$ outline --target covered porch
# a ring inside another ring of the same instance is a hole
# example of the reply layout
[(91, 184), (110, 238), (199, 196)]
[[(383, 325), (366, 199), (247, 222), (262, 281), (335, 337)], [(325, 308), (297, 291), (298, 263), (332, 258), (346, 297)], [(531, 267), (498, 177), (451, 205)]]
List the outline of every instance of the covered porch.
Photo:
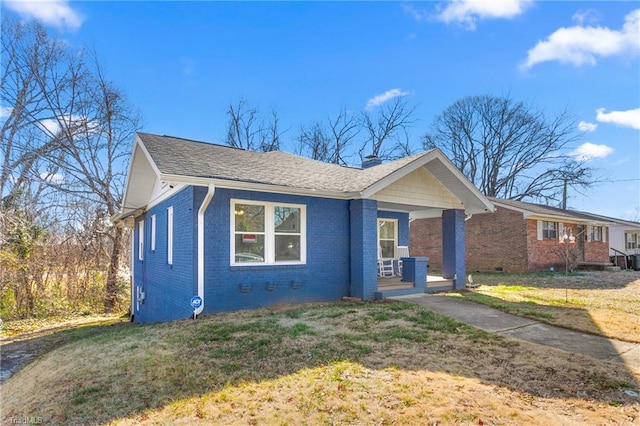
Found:
[[(402, 295), (464, 288), (466, 272), (465, 267), (465, 220), (468, 216), (493, 211), (493, 205), (438, 151), (432, 151), (373, 184), (360, 194), (361, 198), (351, 200), (350, 209), (351, 236), (350, 241), (351, 267), (351, 284), (350, 295), (368, 300)], [(445, 259), (441, 277), (427, 276), (427, 257), (412, 257), (409, 242), (409, 228), (412, 220), (426, 217), (442, 217), (442, 251)], [(396, 272), (392, 278), (381, 277), (376, 266), (381, 260), (386, 262), (402, 260), (402, 275)], [(397, 249), (408, 245), (409, 255), (403, 254)], [(381, 164), (376, 169), (385, 167)]]
[(398, 276), (394, 277), (378, 277), (378, 289), (376, 293), (376, 299), (380, 300), (385, 298), (422, 292), (428, 293), (432, 292), (449, 291), (454, 289), (454, 283), (453, 279), (447, 279), (441, 276), (427, 275), (425, 285), (420, 291), (416, 291), (416, 286), (414, 282), (410, 282), (402, 281), (402, 277)]

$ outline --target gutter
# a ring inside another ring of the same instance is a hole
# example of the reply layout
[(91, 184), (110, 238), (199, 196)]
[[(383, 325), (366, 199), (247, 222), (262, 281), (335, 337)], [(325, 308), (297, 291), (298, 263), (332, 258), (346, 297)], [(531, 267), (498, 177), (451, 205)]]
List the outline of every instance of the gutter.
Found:
[(204, 216), (207, 208), (215, 193), (215, 185), (211, 182), (208, 186), (208, 191), (198, 211), (197, 226), (198, 226), (197, 243), (197, 295), (201, 298), (202, 304), (193, 310), (193, 316), (194, 320), (204, 309), (204, 235)]

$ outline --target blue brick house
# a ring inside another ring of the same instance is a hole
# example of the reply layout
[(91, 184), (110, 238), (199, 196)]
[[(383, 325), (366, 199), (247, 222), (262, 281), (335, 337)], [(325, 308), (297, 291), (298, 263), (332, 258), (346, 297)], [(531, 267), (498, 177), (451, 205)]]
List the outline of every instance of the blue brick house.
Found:
[[(361, 168), (328, 164), (277, 151), (262, 153), (174, 137), (138, 133), (135, 140), (121, 211), (111, 219), (119, 225), (133, 228), (131, 312), (133, 321), (144, 323), (173, 320), (219, 312), (255, 308), (283, 303), (339, 300), (345, 296), (370, 300), (388, 295), (378, 289), (377, 257), (397, 258), (396, 247), (409, 245), (409, 223), (414, 218), (443, 217), (443, 246), (446, 260), (442, 275), (454, 280), (454, 287), (464, 286), (465, 267), (464, 220), (469, 215), (493, 211), (493, 206), (453, 165), (438, 149), (383, 164), (375, 158), (368, 158)], [(402, 280), (412, 284), (402, 292), (425, 292), (427, 258), (404, 257)], [(195, 295), (202, 303), (191, 304)]]

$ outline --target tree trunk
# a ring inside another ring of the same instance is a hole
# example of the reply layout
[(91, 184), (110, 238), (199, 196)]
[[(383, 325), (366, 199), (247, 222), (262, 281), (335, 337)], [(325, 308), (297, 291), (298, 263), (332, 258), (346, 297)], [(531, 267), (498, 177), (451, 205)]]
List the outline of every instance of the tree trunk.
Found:
[(116, 308), (118, 295), (118, 283), (117, 285), (119, 267), (123, 241), (124, 229), (121, 227), (115, 227), (114, 230), (113, 246), (112, 247), (106, 285), (106, 291), (104, 305), (104, 309), (105, 313), (113, 313), (114, 309)]

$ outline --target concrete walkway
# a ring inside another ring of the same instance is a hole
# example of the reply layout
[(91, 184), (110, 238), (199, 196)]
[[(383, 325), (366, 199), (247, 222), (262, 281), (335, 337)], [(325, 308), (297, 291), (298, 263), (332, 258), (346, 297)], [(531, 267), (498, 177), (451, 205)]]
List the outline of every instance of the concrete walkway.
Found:
[(531, 342), (561, 349), (569, 352), (582, 354), (606, 361), (622, 363), (640, 372), (640, 344), (624, 342), (544, 324), (534, 320), (511, 315), (484, 305), (471, 302), (454, 297), (432, 294), (418, 294), (390, 298), (418, 304), (439, 313), (483, 330)]

